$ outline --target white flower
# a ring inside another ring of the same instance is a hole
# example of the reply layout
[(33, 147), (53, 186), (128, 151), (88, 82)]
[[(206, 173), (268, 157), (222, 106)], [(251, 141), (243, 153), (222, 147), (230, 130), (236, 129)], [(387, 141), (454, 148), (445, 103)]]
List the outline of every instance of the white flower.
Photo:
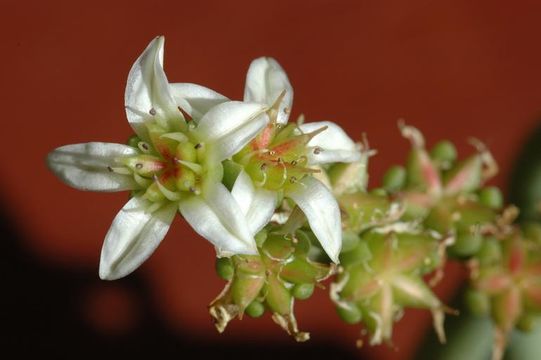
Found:
[(275, 60), (270, 58), (258, 58), (252, 62), (247, 74), (244, 100), (264, 103), (270, 106), (271, 122), (253, 141), (233, 158), (244, 167), (234, 185), (232, 192), (248, 219), (252, 233), (259, 231), (271, 218), (276, 203), (277, 191), (293, 200), (304, 213), (312, 230), (331, 259), (336, 263), (341, 249), (341, 221), (339, 207), (334, 197), (327, 187), (311, 174), (318, 171), (313, 166), (337, 162), (355, 162), (362, 158), (358, 147), (337, 124), (326, 121), (301, 124), (287, 124), (293, 100), (293, 90), (285, 72)]
[(132, 67), (128, 77), (125, 98), (127, 118), (136, 135), (128, 145), (95, 142), (63, 146), (52, 151), (47, 158), (50, 169), (67, 184), (80, 190), (105, 191), (131, 190), (133, 196), (116, 216), (103, 244), (99, 273), (101, 278), (111, 280), (128, 275), (144, 262), (154, 251), (166, 234), (177, 211), (181, 213), (195, 231), (215, 245), (219, 254), (257, 254), (257, 248), (246, 220), (233, 197), (221, 182), (223, 172), (221, 161), (234, 155), (268, 124), (267, 105), (248, 102), (234, 102), (211, 90), (195, 84), (169, 84), (163, 70), (163, 37), (158, 37), (151, 42)]

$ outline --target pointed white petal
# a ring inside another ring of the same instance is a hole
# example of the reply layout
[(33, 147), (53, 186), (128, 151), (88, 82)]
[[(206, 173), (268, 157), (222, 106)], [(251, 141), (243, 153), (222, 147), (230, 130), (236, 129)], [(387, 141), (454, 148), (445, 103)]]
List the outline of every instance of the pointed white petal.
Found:
[(275, 209), (277, 200), (275, 192), (255, 187), (251, 179), (245, 171), (241, 171), (236, 180), (231, 193), (237, 202), (242, 212), (245, 216), (252, 235), (256, 234), (270, 221)]
[(212, 150), (216, 156), (218, 161), (228, 158), (237, 152), (256, 136), (267, 124), (269, 119), (265, 112), (267, 108), (264, 104), (240, 102), (236, 101), (228, 101), (214, 107), (203, 116), (194, 132), (201, 142), (205, 142)]
[(332, 122), (326, 121), (304, 123), (299, 126), (304, 133), (308, 133), (327, 126), (327, 129), (312, 138), (308, 145), (313, 148), (317, 147), (322, 150), (317, 153), (309, 152), (309, 162), (313, 164), (320, 164), (336, 162), (342, 162), (347, 163), (361, 160), (361, 154), (359, 149), (353, 141), (344, 131), (341, 127)]
[(208, 187), (202, 196), (191, 196), (184, 199), (179, 202), (179, 210), (185, 219), (197, 233), (215, 245), (220, 254), (257, 254), (257, 248), (252, 235), (251, 235), (245, 218), (237, 203), (229, 191), (220, 183), (216, 183)]
[(197, 121), (213, 107), (221, 103), (228, 101), (229, 99), (222, 95), (208, 88), (196, 84), (188, 83), (174, 83), (170, 85), (171, 92), (173, 97), (179, 106)]
[(341, 249), (342, 242), (341, 223), (341, 218), (338, 205), (333, 195), (321, 182), (310, 176), (306, 176), (288, 190), (286, 195), (295, 201), (295, 202), (304, 213), (312, 230), (320, 242), (323, 248), (334, 263), (339, 263), (338, 257)]
[(89, 143), (76, 144), (59, 147), (48, 154), (47, 161), (48, 167), (64, 182), (70, 186), (81, 190), (102, 191), (106, 192), (136, 189), (137, 185), (131, 175), (125, 175), (112, 172), (108, 168), (119, 166), (114, 159), (130, 156), (137, 155), (137, 151), (130, 146), (118, 144), (97, 142), (91, 142)]
[(250, 66), (247, 74), (244, 97), (244, 101), (259, 102), (272, 106), (281, 93), (285, 90), (285, 95), (280, 105), (277, 119), (278, 123), (284, 124), (288, 122), (289, 114), (291, 110), (293, 99), (293, 89), (285, 72), (275, 59), (266, 57), (261, 57), (253, 61)]
[(99, 274), (103, 280), (114, 280), (128, 275), (140, 266), (155, 250), (165, 236), (176, 213), (177, 209), (176, 203), (169, 203), (152, 213), (146, 212), (149, 202), (138, 197), (132, 197), (116, 216), (105, 238), (101, 254)]
[(148, 140), (147, 132), (143, 122), (153, 118), (158, 118), (167, 123), (172, 123), (181, 121), (182, 117), (171, 94), (169, 84), (163, 69), (164, 37), (161, 36), (154, 39), (147, 47), (133, 65), (129, 73), (125, 93), (125, 104), (127, 117), (130, 124), (139, 137), (145, 140)]

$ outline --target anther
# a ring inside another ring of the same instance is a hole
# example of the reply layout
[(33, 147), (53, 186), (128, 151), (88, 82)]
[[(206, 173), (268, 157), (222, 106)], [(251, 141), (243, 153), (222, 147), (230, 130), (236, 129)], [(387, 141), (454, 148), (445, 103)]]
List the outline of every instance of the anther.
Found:
[(198, 143), (194, 146), (195, 149), (199, 149), (204, 145), (202, 143)]
[(289, 114), (290, 112), (290, 108), (286, 107), (283, 109), (283, 110), (285, 114)]
[(265, 171), (267, 169), (267, 165), (268, 164), (265, 163), (261, 164), (260, 169), (261, 171)]
[(143, 164), (142, 163), (138, 163), (135, 165), (136, 169), (142, 169), (143, 168)]
[(145, 142), (139, 142), (138, 145), (138, 147), (141, 151), (146, 153), (150, 151), (150, 146)]
[(322, 150), (320, 147), (316, 147), (313, 149), (313, 153), (316, 155), (320, 154)]
[(295, 176), (291, 176), (289, 180), (291, 184), (292, 183), (294, 183), (298, 180), (297, 179)]
[(296, 166), (297, 165), (297, 161), (296, 160), (292, 160), (291, 163), (292, 166)]
[(275, 156), (276, 155), (276, 151), (272, 150), (271, 150), (267, 153), (271, 156)]
[(153, 108), (152, 107), (149, 111), (150, 115), (155, 116), (156, 114), (156, 110)]
[(110, 172), (114, 172), (114, 171), (111, 166), (107, 166), (107, 170)]

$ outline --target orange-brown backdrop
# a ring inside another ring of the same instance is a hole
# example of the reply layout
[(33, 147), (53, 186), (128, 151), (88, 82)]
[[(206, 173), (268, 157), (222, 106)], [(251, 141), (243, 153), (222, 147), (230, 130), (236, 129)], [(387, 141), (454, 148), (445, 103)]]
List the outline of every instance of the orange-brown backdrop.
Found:
[[(373, 185), (387, 166), (404, 160), (407, 144), (399, 136), (396, 125), (399, 117), (425, 131), (430, 145), (442, 137), (456, 142), (460, 151), (468, 151), (467, 138), (472, 135), (488, 143), (502, 169), (495, 183), (505, 187), (512, 162), (525, 136), (538, 124), (541, 107), (541, 65), (540, 35), (541, 1), (320, 1), (84, 1), (66, 1), (4, 1), (0, 18), (3, 54), (1, 59), (2, 137), (0, 192), (6, 211), (24, 240), (23, 247), (29, 261), (62, 268), (66, 271), (76, 268), (97, 272), (101, 243), (113, 217), (126, 200), (126, 194), (102, 194), (78, 192), (63, 185), (46, 168), (44, 159), (48, 151), (63, 144), (91, 141), (124, 142), (130, 134), (123, 107), (124, 81), (133, 62), (154, 35), (166, 35), (165, 67), (170, 81), (200, 83), (237, 100), (242, 96), (245, 72), (252, 58), (264, 55), (275, 57), (285, 68), (295, 89), (294, 114), (304, 113), (308, 120), (329, 119), (340, 123), (354, 139), (365, 133), (379, 153), (370, 164)], [(216, 335), (205, 308), (223, 284), (213, 273), (213, 248), (179, 219), (153, 257), (138, 272), (150, 285), (153, 306), (171, 329), (214, 343), (264, 339), (277, 344), (292, 341), (267, 318), (233, 323), (224, 335)], [(137, 324), (137, 301), (123, 287), (123, 280), (114, 283), (92, 282), (92, 288), (80, 300), (83, 317), (99, 330)], [(297, 304), (300, 327), (312, 332), (314, 342), (334, 342), (343, 347), (352, 347), (359, 329), (339, 322), (323, 290), (311, 300)], [(380, 354), (402, 358), (411, 357), (424, 331), (431, 325), (427, 316), (419, 312), (409, 312), (397, 329), (396, 344), (400, 353), (383, 349)], [(440, 294), (450, 296), (455, 282), (449, 281)]]

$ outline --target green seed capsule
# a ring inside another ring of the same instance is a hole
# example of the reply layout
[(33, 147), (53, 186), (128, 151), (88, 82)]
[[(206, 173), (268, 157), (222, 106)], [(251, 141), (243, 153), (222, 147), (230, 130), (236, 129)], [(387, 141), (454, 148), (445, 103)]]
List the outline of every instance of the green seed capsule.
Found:
[(353, 305), (348, 307), (336, 306), (336, 310), (340, 318), (345, 322), (349, 324), (355, 324), (360, 322), (362, 318), (362, 314), (356, 306)]
[(197, 158), (197, 151), (194, 144), (190, 142), (183, 142), (179, 143), (176, 150), (176, 154), (177, 158), (184, 161), (195, 162), (196, 162)]
[(230, 258), (217, 258), (215, 264), (215, 268), (218, 275), (223, 279), (227, 281), (231, 280), (233, 278), (234, 272), (234, 268), (232, 262)]
[(451, 163), (455, 161), (457, 157), (457, 152), (455, 146), (450, 141), (444, 140), (436, 144), (432, 149), (430, 155), (432, 159), (441, 163)]
[(298, 284), (293, 287), (292, 291), (292, 295), (296, 298), (302, 300), (308, 299), (313, 293), (314, 289), (314, 285), (309, 283), (304, 283), (306, 284)]
[(395, 192), (403, 188), (405, 184), (406, 180), (406, 171), (404, 167), (400, 166), (393, 166), (386, 172), (384, 176), (382, 181), (383, 185), (383, 188), (389, 192)]
[(262, 316), (264, 314), (265, 310), (265, 306), (260, 302), (255, 300), (249, 304), (245, 310), (246, 314), (253, 318), (257, 318)]
[(467, 306), (471, 313), (477, 316), (482, 316), (487, 315), (490, 309), (490, 304), (488, 295), (480, 291), (472, 289), (468, 289), (465, 294), (465, 301)]
[(503, 204), (503, 197), (501, 191), (496, 187), (487, 187), (482, 189), (479, 193), (479, 199), (480, 203), (484, 205), (493, 209), (500, 209)]
[(176, 181), (176, 186), (178, 190), (185, 191), (192, 191), (196, 186), (196, 176), (194, 172), (186, 167), (183, 167), (179, 170), (181, 170), (181, 174)]

